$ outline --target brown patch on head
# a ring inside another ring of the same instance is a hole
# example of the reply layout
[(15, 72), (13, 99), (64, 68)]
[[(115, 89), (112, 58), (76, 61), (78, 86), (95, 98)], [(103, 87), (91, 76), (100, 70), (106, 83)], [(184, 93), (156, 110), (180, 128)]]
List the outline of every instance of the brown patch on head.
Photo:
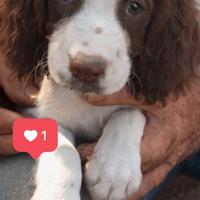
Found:
[[(171, 94), (177, 96), (187, 88), (197, 73), (198, 67), (200, 64), (200, 58), (199, 54), (200, 50), (200, 31), (199, 12), (197, 8), (195, 0), (143, 0), (137, 1), (137, 5), (134, 1), (125, 1), (121, 0), (118, 7), (118, 16), (122, 26), (129, 36), (130, 46), (129, 52), (133, 64), (134, 70), (138, 78), (133, 73), (130, 78), (134, 84), (136, 96), (145, 96), (147, 102), (152, 103), (159, 101), (164, 102), (166, 98)], [(139, 12), (137, 9), (139, 4)]]
[(131, 1), (125, 1), (121, 0), (118, 6), (118, 17), (122, 27), (125, 29), (128, 34), (130, 40), (131, 46), (130, 45), (131, 51), (131, 53), (135, 55), (139, 54), (142, 50), (144, 46), (144, 43), (146, 31), (151, 19), (151, 15), (153, 11), (153, 0), (149, 0), (145, 1), (143, 0), (139, 1), (142, 8), (141, 12), (135, 15), (128, 13), (131, 7)]
[[(46, 8), (48, 9), (48, 20), (49, 30), (53, 30), (51, 32), (53, 31), (55, 26), (53, 26), (61, 20), (65, 18), (67, 19), (67, 18), (72, 16), (80, 10), (84, 2), (84, 0), (80, 0), (66, 1), (62, 1), (60, 0), (55, 2), (55, 0), (48, 0), (46, 4)], [(40, 1), (42, 0), (37, 0)]]

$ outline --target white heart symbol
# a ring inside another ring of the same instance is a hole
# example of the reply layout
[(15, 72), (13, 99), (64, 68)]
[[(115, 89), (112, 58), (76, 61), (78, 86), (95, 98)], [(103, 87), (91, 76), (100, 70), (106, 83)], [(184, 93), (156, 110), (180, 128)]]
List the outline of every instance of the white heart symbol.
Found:
[(30, 142), (32, 142), (37, 138), (38, 134), (39, 133), (35, 130), (27, 130), (24, 132), (24, 136), (26, 139), (27, 140)]

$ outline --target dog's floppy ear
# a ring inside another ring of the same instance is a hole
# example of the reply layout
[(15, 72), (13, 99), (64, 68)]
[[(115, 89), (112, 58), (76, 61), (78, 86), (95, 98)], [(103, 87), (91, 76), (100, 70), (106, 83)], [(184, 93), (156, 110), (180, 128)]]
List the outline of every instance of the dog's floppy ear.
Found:
[(2, 3), (1, 11), (0, 42), (1, 47), (0, 51), (6, 59), (6, 65), (11, 68), (20, 76), (24, 75), (30, 72), (37, 63), (40, 58), (44, 48), (43, 44), (46, 40), (45, 35), (45, 25), (44, 27), (45, 19), (45, 1), (37, 0), (7, 0)]
[(183, 91), (193, 77), (195, 76), (197, 69), (200, 65), (200, 14), (195, 3), (195, 0), (163, 0), (165, 1), (155, 0), (155, 5), (151, 21), (146, 30), (145, 46), (144, 51), (136, 60), (136, 73), (142, 81), (142, 88), (136, 84), (136, 88), (138, 88), (138, 94), (143, 94), (149, 103), (152, 103), (158, 100), (164, 102), (165, 98), (170, 94), (178, 94)]

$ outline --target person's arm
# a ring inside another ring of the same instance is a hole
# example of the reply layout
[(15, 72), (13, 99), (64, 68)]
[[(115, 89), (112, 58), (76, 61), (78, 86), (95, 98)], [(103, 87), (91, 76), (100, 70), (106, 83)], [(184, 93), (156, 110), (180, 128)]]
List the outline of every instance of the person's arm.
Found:
[[(141, 102), (137, 103), (129, 92), (121, 92), (109, 97), (104, 97), (90, 98), (88, 99), (91, 104), (100, 106), (101, 105), (126, 104), (139, 106), (144, 109), (148, 120), (141, 146), (142, 170), (144, 175), (142, 184), (139, 190), (131, 200), (138, 200), (155, 187), (159, 185), (174, 166), (200, 149), (200, 80), (197, 85), (193, 86), (184, 97), (180, 97), (177, 101), (169, 101), (167, 106), (163, 108), (159, 104), (150, 106), (145, 105)], [(94, 145), (84, 145), (79, 148), (83, 160), (87, 160), (92, 152), (92, 150)]]

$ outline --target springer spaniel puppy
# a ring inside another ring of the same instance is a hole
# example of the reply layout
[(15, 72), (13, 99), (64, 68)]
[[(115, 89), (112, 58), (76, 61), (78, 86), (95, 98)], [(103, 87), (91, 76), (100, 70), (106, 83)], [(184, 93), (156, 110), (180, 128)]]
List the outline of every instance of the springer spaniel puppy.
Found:
[[(7, 60), (7, 64), (21, 76), (30, 72), (37, 66), (44, 72), (48, 71), (49, 76), (42, 79), (41, 90), (38, 98), (36, 112), (37, 117), (49, 117), (55, 119), (59, 124), (59, 142), (57, 150), (51, 153), (45, 153), (39, 158), (36, 176), (36, 190), (31, 200), (79, 200), (82, 177), (81, 163), (79, 155), (75, 147), (77, 141), (93, 141), (99, 139), (92, 157), (86, 165), (85, 174), (85, 181), (93, 200), (121, 200), (128, 199), (139, 187), (142, 180), (140, 150), (140, 144), (146, 120), (142, 112), (129, 106), (94, 107), (90, 105), (83, 99), (82, 95), (108, 95), (118, 91), (127, 86), (132, 90), (135, 97), (143, 96), (148, 104), (158, 101), (165, 103), (165, 99), (171, 94), (177, 96), (184, 91), (195, 76), (197, 68), (200, 64), (200, 40), (199, 13), (196, 0), (56, 0), (2, 0), (0, 43)], [(48, 70), (40, 63), (47, 64)], [(43, 58), (47, 53), (47, 63)]]

